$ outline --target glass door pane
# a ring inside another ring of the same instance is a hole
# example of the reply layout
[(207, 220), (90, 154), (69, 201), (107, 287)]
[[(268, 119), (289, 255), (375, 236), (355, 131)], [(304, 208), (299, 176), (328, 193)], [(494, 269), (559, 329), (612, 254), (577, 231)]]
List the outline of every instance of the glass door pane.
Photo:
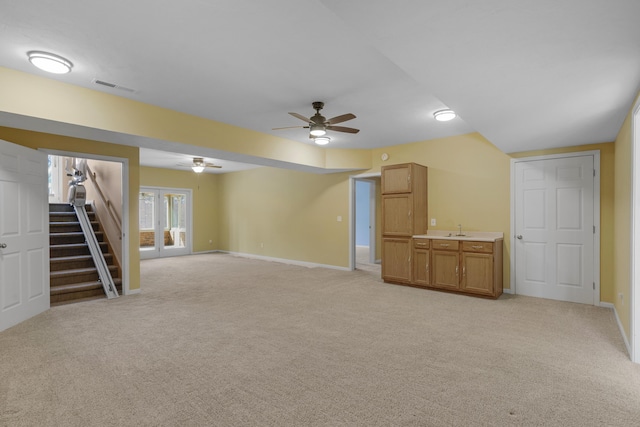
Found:
[(141, 254), (142, 256), (142, 252), (155, 252), (157, 248), (156, 245), (156, 203), (157, 193), (152, 191), (143, 191), (139, 193), (139, 228), (140, 238), (139, 238)]
[(163, 231), (164, 235), (163, 244), (165, 249), (181, 249), (187, 247), (186, 218), (187, 214), (187, 195), (179, 193), (165, 193), (163, 198), (164, 202), (164, 209), (165, 215), (164, 222), (165, 226)]

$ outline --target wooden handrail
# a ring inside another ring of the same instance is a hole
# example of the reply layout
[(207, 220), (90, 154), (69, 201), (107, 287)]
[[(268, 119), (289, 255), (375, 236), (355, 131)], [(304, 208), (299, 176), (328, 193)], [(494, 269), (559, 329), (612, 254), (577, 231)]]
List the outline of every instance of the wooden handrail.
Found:
[(96, 179), (95, 173), (91, 169), (87, 163), (86, 168), (87, 174), (90, 178), (94, 187), (102, 202), (107, 208), (107, 210), (119, 233), (119, 238), (122, 239), (122, 228), (121, 221), (118, 215), (110, 201), (104, 195)]

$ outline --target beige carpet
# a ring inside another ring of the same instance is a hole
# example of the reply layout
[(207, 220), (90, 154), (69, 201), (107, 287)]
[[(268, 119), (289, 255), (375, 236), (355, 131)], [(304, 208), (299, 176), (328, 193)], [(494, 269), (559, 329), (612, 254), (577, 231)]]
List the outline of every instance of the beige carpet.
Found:
[(630, 363), (610, 309), (508, 295), (493, 301), (381, 283), (378, 274), (307, 268), (217, 254), (142, 261), (142, 294), (111, 301), (104, 300), (57, 307), (0, 334), (0, 426), (540, 426), (636, 426), (640, 424), (640, 366)]

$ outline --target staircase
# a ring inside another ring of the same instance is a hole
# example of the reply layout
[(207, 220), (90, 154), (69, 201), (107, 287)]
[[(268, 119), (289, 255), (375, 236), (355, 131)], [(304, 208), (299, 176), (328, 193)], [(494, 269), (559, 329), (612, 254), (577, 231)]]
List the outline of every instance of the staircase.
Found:
[[(68, 204), (62, 203), (58, 204), (49, 204), (50, 226), (50, 301), (52, 306), (91, 299), (106, 298), (102, 284), (99, 280), (98, 272), (92, 258), (79, 222), (73, 207)], [(86, 205), (86, 210), (114, 282), (119, 293), (121, 293), (121, 281), (118, 267), (101, 230), (91, 205)]]

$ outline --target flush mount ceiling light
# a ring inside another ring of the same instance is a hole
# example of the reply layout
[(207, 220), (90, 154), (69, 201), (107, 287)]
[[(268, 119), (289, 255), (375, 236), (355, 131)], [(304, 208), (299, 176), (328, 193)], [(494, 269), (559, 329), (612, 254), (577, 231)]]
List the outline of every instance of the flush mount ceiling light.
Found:
[(319, 136), (321, 137), (317, 137), (313, 138), (315, 143), (318, 145), (327, 145), (330, 141), (330, 137), (326, 136)]
[(27, 53), (30, 62), (35, 66), (42, 70), (56, 74), (62, 74), (69, 73), (74, 65), (71, 62), (64, 58), (50, 53), (37, 51), (31, 51)]
[(315, 136), (322, 136), (326, 134), (326, 130), (324, 126), (319, 124), (312, 124), (310, 127), (310, 135)]
[(449, 109), (445, 109), (437, 111), (434, 114), (434, 118), (438, 121), (449, 121), (455, 118), (456, 114), (453, 110)]

